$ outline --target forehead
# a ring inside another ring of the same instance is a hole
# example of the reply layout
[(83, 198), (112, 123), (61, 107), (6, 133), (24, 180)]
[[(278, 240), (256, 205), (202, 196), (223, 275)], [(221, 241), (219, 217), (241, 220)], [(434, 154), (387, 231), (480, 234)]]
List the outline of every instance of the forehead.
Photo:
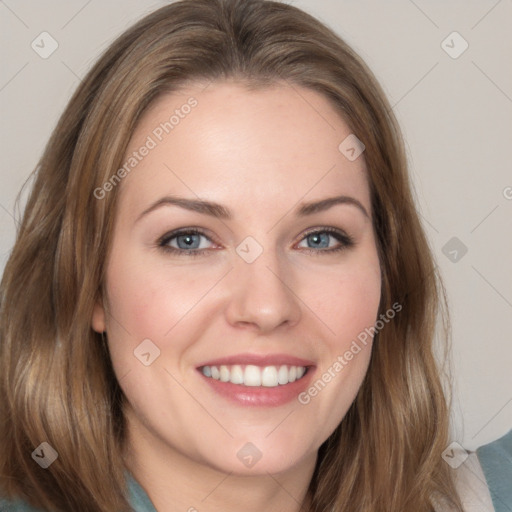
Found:
[(310, 200), (328, 195), (347, 194), (355, 196), (370, 209), (364, 155), (351, 162), (339, 149), (339, 144), (351, 134), (350, 128), (325, 97), (314, 91), (285, 83), (252, 90), (240, 83), (222, 82), (205, 85), (191, 85), (179, 91), (162, 96), (148, 109), (139, 122), (127, 149), (124, 164), (130, 160), (134, 165), (122, 183), (121, 204), (136, 210), (168, 193), (211, 199), (231, 206), (233, 210), (252, 207), (263, 213), (266, 209), (291, 206), (302, 198)]

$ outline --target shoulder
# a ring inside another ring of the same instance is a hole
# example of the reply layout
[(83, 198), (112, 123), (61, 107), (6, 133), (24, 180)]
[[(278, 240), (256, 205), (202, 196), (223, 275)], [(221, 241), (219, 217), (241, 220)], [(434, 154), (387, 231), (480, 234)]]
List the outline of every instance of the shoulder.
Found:
[[(157, 512), (144, 490), (134, 478), (130, 472), (126, 471), (125, 475), (127, 482), (128, 493), (127, 497), (134, 511), (135, 512)], [(0, 497), (0, 512), (46, 512), (42, 509), (36, 508), (19, 499), (11, 501)]]
[(495, 512), (490, 493), (485, 477), (476, 452), (469, 452), (467, 458), (464, 463), (454, 470), (456, 486), (465, 512)]
[(476, 452), (483, 471), (484, 477), (489, 487), (491, 498), (496, 512), (507, 512), (511, 510), (512, 496), (512, 429), (508, 433), (499, 439), (478, 448)]
[(144, 489), (140, 485), (134, 477), (128, 470), (125, 474), (128, 486), (129, 499), (134, 511), (139, 512), (157, 512), (153, 505)]
[[(457, 488), (465, 512), (512, 512), (512, 494), (512, 434), (512, 429), (502, 438), (480, 447), (474, 452), (467, 452), (467, 457), (461, 465), (453, 469)], [(440, 507), (437, 512), (450, 512), (450, 510)]]
[(40, 509), (37, 509), (20, 500), (11, 501), (4, 499), (0, 498), (0, 511), (3, 512), (45, 512)]

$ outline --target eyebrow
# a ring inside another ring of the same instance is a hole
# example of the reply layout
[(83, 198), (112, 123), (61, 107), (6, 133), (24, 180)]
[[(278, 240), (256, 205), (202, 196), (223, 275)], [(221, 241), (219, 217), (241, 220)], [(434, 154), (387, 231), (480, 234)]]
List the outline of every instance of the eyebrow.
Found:
[[(231, 220), (233, 217), (232, 212), (227, 208), (219, 203), (198, 199), (192, 199), (169, 195), (158, 200), (140, 214), (136, 221), (137, 222), (144, 216), (157, 209), (163, 206), (177, 206), (187, 210), (225, 220)], [(341, 195), (307, 203), (303, 203), (296, 209), (295, 214), (299, 217), (304, 217), (325, 211), (336, 205), (343, 204), (354, 206), (360, 210), (365, 216), (369, 218), (369, 214), (359, 200), (350, 196)]]

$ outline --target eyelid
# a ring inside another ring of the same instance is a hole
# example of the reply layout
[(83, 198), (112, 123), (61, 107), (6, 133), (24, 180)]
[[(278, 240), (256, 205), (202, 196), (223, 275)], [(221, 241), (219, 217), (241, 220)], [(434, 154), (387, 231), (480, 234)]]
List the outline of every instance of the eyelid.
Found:
[(180, 236), (189, 234), (194, 235), (198, 235), (202, 236), (210, 241), (214, 244), (219, 245), (210, 234), (206, 233), (208, 232), (202, 228), (196, 227), (190, 226), (192, 227), (180, 228), (168, 232), (162, 236), (157, 240), (157, 246), (165, 250), (169, 250), (170, 252), (185, 253), (195, 254), (205, 252), (212, 249), (198, 249), (187, 251), (183, 249), (179, 249), (172, 247), (166, 245), (169, 241)]
[(341, 245), (337, 247), (326, 249), (303, 248), (300, 250), (316, 255), (323, 254), (332, 254), (349, 248), (355, 245), (355, 241), (353, 237), (347, 234), (346, 231), (341, 229), (327, 226), (319, 226), (307, 230), (301, 234), (301, 238), (298, 243), (300, 243), (310, 235), (318, 233), (327, 233), (337, 240)]
[(322, 233), (326, 232), (330, 234), (337, 234), (345, 237), (348, 239), (352, 238), (342, 229), (333, 227), (325, 226), (319, 226), (317, 227), (310, 228), (301, 234), (302, 239), (301, 237), (300, 241), (312, 234), (318, 233)]

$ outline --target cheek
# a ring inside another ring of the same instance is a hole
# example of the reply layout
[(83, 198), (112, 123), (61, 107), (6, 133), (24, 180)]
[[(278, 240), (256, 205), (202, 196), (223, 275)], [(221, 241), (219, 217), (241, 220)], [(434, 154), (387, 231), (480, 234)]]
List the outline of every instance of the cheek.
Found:
[[(223, 275), (226, 269), (214, 270), (210, 267), (197, 265), (194, 271), (184, 265), (172, 265), (161, 261), (148, 263), (148, 257), (134, 252), (129, 255), (127, 250), (116, 258), (114, 254), (107, 275), (108, 302), (110, 315), (107, 315), (107, 328), (111, 357), (117, 375), (121, 376), (132, 370), (138, 371), (145, 369), (134, 356), (137, 352), (146, 353), (145, 345), (140, 345), (148, 339), (157, 347), (152, 349), (158, 356), (156, 367), (186, 364), (184, 355), (201, 335), (201, 329), (212, 317), (212, 306), (205, 297)], [(142, 378), (138, 385), (150, 386), (149, 381), (142, 383)]]
[(341, 349), (367, 327), (374, 325), (377, 316), (381, 293), (381, 276), (378, 261), (370, 261), (368, 262), (344, 267), (320, 280), (312, 278), (307, 286), (310, 291), (309, 297), (305, 303), (314, 304), (313, 309), (319, 319), (323, 320), (329, 329), (331, 335), (326, 338), (330, 340), (333, 347)]
[(198, 302), (215, 280), (211, 272), (204, 276), (194, 274), (178, 266), (174, 268), (163, 265), (158, 266), (145, 264), (141, 256), (137, 265), (137, 254), (129, 258), (118, 258), (118, 264), (112, 265), (109, 270), (107, 288), (109, 292), (109, 299), (110, 311), (115, 323), (119, 323), (135, 338), (154, 338), (158, 340), (162, 340), (174, 326), (183, 319), (186, 315)]
[(343, 419), (358, 393), (367, 371), (371, 355), (372, 337), (364, 330), (374, 326), (377, 318), (381, 292), (381, 278), (380, 267), (377, 256), (369, 251), (339, 267), (329, 275), (316, 276), (316, 288), (311, 288), (315, 280), (311, 277), (307, 289), (311, 290), (309, 297), (305, 299), (306, 304), (314, 304), (315, 315), (323, 321), (319, 324), (324, 335), (320, 337), (317, 347), (319, 354), (319, 362), (317, 370), (308, 388), (298, 396), (298, 402), (304, 406), (303, 413), (309, 417), (323, 418), (312, 427), (317, 429), (317, 439), (324, 440), (330, 435)]
[(318, 396), (323, 396), (316, 401), (317, 413), (328, 418), (324, 426), (327, 432), (331, 432), (342, 419), (355, 398), (366, 373), (370, 359), (372, 346), (372, 329), (377, 319), (381, 293), (381, 276), (378, 258), (372, 258), (365, 262), (351, 265), (339, 271), (330, 279), (326, 279), (329, 288), (322, 301), (318, 303), (318, 315), (329, 326), (331, 334), (325, 335), (317, 378), (300, 403), (306, 403)]
[(346, 278), (345, 282), (339, 285), (346, 288), (347, 293), (343, 294), (343, 299), (340, 307), (348, 311), (352, 320), (351, 325), (359, 329), (367, 327), (374, 324), (377, 316), (381, 293), (381, 277), (379, 268), (372, 267), (369, 269), (364, 268), (358, 273), (355, 272)]

